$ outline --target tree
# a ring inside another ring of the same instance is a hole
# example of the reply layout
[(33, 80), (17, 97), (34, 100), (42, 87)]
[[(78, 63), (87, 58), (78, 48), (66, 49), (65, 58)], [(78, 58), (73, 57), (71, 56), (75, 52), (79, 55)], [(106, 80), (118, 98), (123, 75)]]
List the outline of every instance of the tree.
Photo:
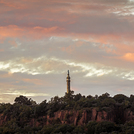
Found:
[(62, 124), (64, 125), (60, 125), (52, 132), (56, 133), (60, 133), (61, 132), (65, 134), (67, 132), (72, 132), (74, 128), (74, 126), (66, 124)]
[(29, 100), (27, 97), (21, 95), (18, 97), (16, 97), (14, 101), (16, 101), (14, 102), (20, 104), (25, 105), (32, 105), (33, 101), (32, 103), (31, 97)]
[(105, 98), (101, 103), (102, 106), (105, 107), (103, 106), (108, 107), (113, 106), (116, 102), (114, 99), (110, 98)]
[(110, 94), (106, 93), (104, 94), (102, 94), (101, 96), (97, 97), (102, 100), (110, 97)]
[(103, 121), (101, 122), (96, 125), (95, 132), (96, 134), (100, 134), (102, 132), (111, 132), (116, 130), (115, 124), (111, 122), (105, 121)]
[(127, 122), (123, 125), (122, 130), (125, 134), (134, 134), (134, 121), (130, 121), (128, 122)]
[(113, 98), (116, 102), (121, 103), (125, 100), (128, 100), (128, 97), (122, 94), (118, 94), (113, 97)]
[(36, 116), (40, 116), (48, 114), (47, 113), (48, 108), (47, 107), (48, 105), (46, 100), (44, 100), (44, 101), (40, 103), (40, 104), (35, 107), (34, 111)]
[(92, 121), (88, 123), (86, 127), (87, 129), (87, 134), (95, 134), (95, 130), (96, 126), (98, 123), (94, 121)]
[(133, 103), (134, 101), (134, 95), (130, 95), (130, 99), (129, 97), (130, 103)]
[(77, 101), (81, 99), (82, 97), (80, 93), (74, 96), (74, 100)]

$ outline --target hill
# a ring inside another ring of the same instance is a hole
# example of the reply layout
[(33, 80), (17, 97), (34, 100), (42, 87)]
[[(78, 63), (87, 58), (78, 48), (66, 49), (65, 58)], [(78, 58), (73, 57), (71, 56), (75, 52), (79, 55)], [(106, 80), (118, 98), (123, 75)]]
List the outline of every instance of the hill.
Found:
[(71, 92), (62, 97), (55, 96), (48, 102), (45, 100), (39, 104), (35, 104), (37, 103), (31, 99), (29, 99), (25, 96), (16, 97), (13, 104), (8, 103), (4, 103), (0, 104), (0, 133), (3, 134), (23, 134), (21, 133), (28, 134), (57, 134), (66, 134), (64, 133), (73, 134), (81, 134), (79, 133), (88, 134), (114, 134), (118, 133), (123, 134), (129, 134), (134, 133), (134, 94), (129, 97), (122, 94), (118, 94), (112, 97), (107, 93), (103, 94), (99, 96), (94, 96), (89, 95), (87, 96), (83, 96), (79, 94), (74, 95), (72, 90)]

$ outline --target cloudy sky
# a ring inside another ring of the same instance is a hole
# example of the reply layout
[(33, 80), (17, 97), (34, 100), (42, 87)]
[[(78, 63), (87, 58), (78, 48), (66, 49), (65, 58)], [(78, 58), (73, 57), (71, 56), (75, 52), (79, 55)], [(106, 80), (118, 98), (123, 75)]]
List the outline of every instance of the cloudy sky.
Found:
[(0, 102), (8, 102), (13, 103), (16, 96), (23, 95), (34, 100), (39, 103), (46, 99), (48, 100), (56, 95), (63, 96), (66, 91), (66, 80), (67, 70), (70, 70), (71, 80), (71, 88), (75, 94), (80, 93), (83, 95), (100, 95), (107, 92), (112, 96), (116, 94), (124, 94), (128, 96), (134, 93), (134, 0), (54, 0), (11, 0), (0, 0)]

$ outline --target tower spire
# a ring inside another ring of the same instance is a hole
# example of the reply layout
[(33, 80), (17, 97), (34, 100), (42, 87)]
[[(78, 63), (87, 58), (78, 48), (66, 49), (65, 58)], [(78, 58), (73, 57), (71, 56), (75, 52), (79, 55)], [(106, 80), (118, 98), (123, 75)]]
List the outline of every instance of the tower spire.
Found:
[(68, 77), (69, 75), (69, 69), (68, 71)]
[(69, 71), (68, 69), (68, 73), (66, 78), (67, 84), (67, 93), (71, 92), (70, 91), (70, 80)]

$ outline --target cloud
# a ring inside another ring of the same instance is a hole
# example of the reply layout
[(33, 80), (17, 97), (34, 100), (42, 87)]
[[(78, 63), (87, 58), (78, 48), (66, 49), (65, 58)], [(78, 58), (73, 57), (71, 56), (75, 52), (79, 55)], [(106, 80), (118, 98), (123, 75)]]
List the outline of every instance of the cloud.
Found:
[(6, 92), (8, 93), (4, 93), (0, 95), (0, 103), (10, 103), (8, 102), (13, 103), (15, 99), (15, 98), (21, 95), (25, 96), (29, 98), (30, 97), (35, 98), (39, 100), (40, 97), (49, 97), (49, 95), (48, 94), (40, 93), (29, 93), (15, 92), (10, 92), (12, 93), (8, 92), (10, 93)]
[[(134, 73), (132, 70), (128, 70), (124, 68), (113, 67), (102, 65), (104, 64), (92, 63), (82, 63), (76, 62), (69, 60), (60, 59), (53, 57), (49, 58), (45, 56), (44, 56), (33, 59), (29, 63), (28, 61), (25, 65), (24, 63), (23, 64), (24, 58), (21, 58), (15, 59), (11, 61), (1, 62), (0, 65), (0, 70), (2, 71), (6, 71), (13, 74), (14, 73), (25, 73), (34, 75), (47, 74), (55, 74), (64, 73), (66, 69), (67, 68), (71, 68), (71, 70), (75, 73), (83, 72), (83, 76), (90, 77), (100, 77), (104, 75), (113, 75), (118, 77), (123, 78), (130, 80), (134, 80)], [(39, 80), (24, 79), (25, 82), (31, 82), (37, 85), (39, 85), (43, 82), (37, 81)]]
[[(18, 37), (16, 38), (20, 38), (24, 37), (27, 38), (29, 37), (38, 39), (44, 37), (43, 33), (44, 34), (46, 35), (44, 36), (50, 36), (50, 33), (52, 33), (58, 29), (58, 27), (55, 27), (45, 28), (37, 26), (32, 28), (19, 27), (15, 25), (8, 25), (10, 26), (0, 27), (0, 32), (1, 30), (0, 35), (1, 35), (0, 39), (2, 40), (6, 38), (12, 37), (13, 38)], [(37, 33), (41, 33), (38, 35), (37, 37)]]
[(134, 62), (134, 53), (127, 53), (122, 57), (126, 60), (132, 62)]
[(3, 93), (3, 94), (10, 95), (16, 95), (14, 96), (18, 95), (16, 96), (20, 95), (27, 96), (27, 97), (32, 96), (30, 97), (41, 96), (50, 96), (48, 94), (40, 93), (28, 93), (14, 92), (9, 93), (11, 92), (7, 93)]

